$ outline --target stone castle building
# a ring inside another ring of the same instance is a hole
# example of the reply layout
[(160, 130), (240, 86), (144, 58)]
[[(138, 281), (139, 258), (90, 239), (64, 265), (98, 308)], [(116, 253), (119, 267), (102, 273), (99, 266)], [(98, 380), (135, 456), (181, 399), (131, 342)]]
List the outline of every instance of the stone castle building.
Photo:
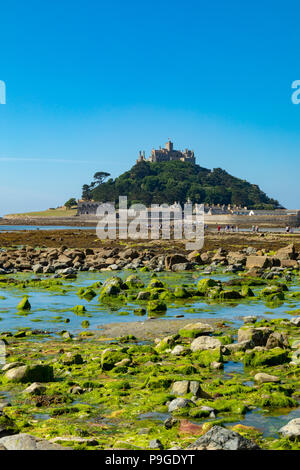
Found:
[[(153, 162), (178, 161), (181, 161), (195, 163), (195, 159), (194, 152), (185, 148), (185, 151), (175, 150), (173, 147), (173, 143), (169, 140), (165, 145), (165, 149), (160, 147), (157, 151), (156, 149), (152, 149), (151, 154), (148, 161)], [(147, 161), (145, 157), (145, 151), (139, 151), (139, 157), (136, 161), (136, 163), (141, 163), (139, 162)]]

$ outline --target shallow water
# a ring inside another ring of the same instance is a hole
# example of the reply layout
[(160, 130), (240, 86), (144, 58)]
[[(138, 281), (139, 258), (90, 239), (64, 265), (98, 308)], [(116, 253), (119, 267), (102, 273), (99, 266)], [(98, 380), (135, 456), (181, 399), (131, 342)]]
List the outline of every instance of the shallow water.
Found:
[(278, 431), (281, 427), (285, 425), (291, 420), (300, 417), (300, 407), (292, 410), (290, 408), (286, 409), (280, 409), (272, 412), (268, 412), (260, 409), (249, 412), (245, 415), (245, 417), (236, 422), (228, 423), (228, 425), (232, 426), (236, 424), (241, 424), (247, 426), (252, 426), (261, 431), (264, 437), (278, 437)]
[[(116, 275), (125, 279), (131, 272), (117, 272), (101, 272), (97, 273), (85, 272), (79, 273), (76, 280), (64, 281), (64, 286), (71, 286), (65, 294), (45, 289), (30, 288), (26, 289), (6, 288), (0, 288), (0, 331), (14, 330), (27, 327), (35, 329), (46, 329), (52, 331), (58, 331), (67, 328), (70, 332), (75, 333), (82, 329), (81, 324), (82, 320), (89, 320), (91, 330), (102, 324), (117, 322), (145, 321), (147, 316), (135, 316), (133, 310), (138, 307), (137, 303), (109, 306), (97, 303), (99, 290), (96, 290), (97, 296), (89, 302), (78, 297), (76, 293), (80, 287), (87, 287), (98, 281), (104, 282), (106, 278)], [(268, 318), (291, 318), (290, 314), (285, 312), (290, 311), (299, 306), (299, 300), (287, 300), (280, 306), (266, 305), (263, 301), (255, 299), (240, 302), (234, 301), (223, 303), (217, 303), (201, 300), (195, 302), (190, 300), (173, 302), (169, 305), (166, 314), (159, 316), (165, 319), (173, 319), (178, 315), (183, 315), (185, 319), (192, 318), (206, 319), (210, 317), (223, 319), (232, 321), (235, 326), (243, 324), (242, 317), (249, 315)], [(157, 277), (171, 286), (186, 284), (194, 286), (201, 277), (201, 273), (164, 273), (157, 273)], [(24, 295), (28, 295), (32, 309), (28, 312), (17, 311), (17, 305)], [(77, 305), (84, 305), (87, 311), (79, 316), (70, 310)], [(143, 273), (137, 272), (138, 276), (143, 279), (146, 285), (151, 281), (151, 273)], [(36, 277), (32, 274), (21, 273), (11, 276), (21, 280)], [(226, 275), (211, 275), (211, 277), (225, 281), (233, 277)], [(295, 284), (289, 290), (299, 290), (299, 286)], [(69, 319), (69, 323), (64, 323), (65, 319)], [(45, 275), (40, 278), (47, 279)]]

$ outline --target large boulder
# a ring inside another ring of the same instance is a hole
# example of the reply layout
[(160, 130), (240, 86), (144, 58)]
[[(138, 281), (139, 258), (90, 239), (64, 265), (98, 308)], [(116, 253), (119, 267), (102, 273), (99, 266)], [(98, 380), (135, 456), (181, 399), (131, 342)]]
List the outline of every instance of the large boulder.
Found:
[(11, 436), (7, 436), (0, 439), (0, 445), (4, 446), (5, 450), (71, 450), (71, 448), (64, 447), (58, 444), (49, 442), (45, 439), (38, 438), (34, 436), (27, 434), (22, 433)]
[(242, 436), (238, 433), (216, 425), (214, 426), (207, 432), (188, 447), (188, 449), (197, 450), (256, 450), (260, 449), (258, 445), (252, 441)]
[(7, 371), (4, 376), (5, 381), (9, 382), (22, 383), (44, 382), (48, 382), (53, 381), (54, 376), (53, 375), (53, 367), (49, 365), (36, 364), (38, 365), (29, 366), (27, 365), (13, 368)]
[[(0, 437), (1, 437), (13, 434), (17, 432), (17, 429), (15, 424), (13, 420), (7, 416), (2, 412), (0, 412)], [(1, 443), (1, 438), (0, 441)]]
[(292, 440), (297, 439), (300, 437), (300, 418), (296, 418), (290, 421), (278, 431), (281, 434), (285, 437), (287, 437)]
[(266, 346), (267, 349), (272, 349), (277, 347), (284, 348), (288, 348), (289, 346), (288, 338), (287, 335), (279, 332), (274, 332), (270, 334), (267, 341)]
[(281, 260), (283, 260), (296, 259), (296, 255), (295, 248), (294, 244), (291, 244), (289, 245), (278, 250), (277, 249), (276, 256), (277, 258)]
[(275, 348), (270, 350), (266, 350), (260, 347), (258, 351), (256, 348), (254, 350), (245, 353), (243, 360), (245, 367), (250, 367), (273, 366), (283, 364), (288, 361), (288, 351), (280, 348)]
[(299, 263), (295, 260), (287, 259), (281, 259), (280, 262), (280, 266), (284, 268), (299, 268)]
[(183, 255), (179, 254), (173, 254), (165, 257), (165, 265), (166, 269), (171, 270), (174, 265), (188, 262), (187, 258)]
[(238, 342), (240, 343), (246, 341), (251, 341), (253, 342), (255, 346), (265, 346), (267, 343), (269, 337), (273, 332), (273, 330), (267, 327), (252, 328), (250, 327), (242, 326), (238, 331)]
[(189, 387), (189, 381), (187, 380), (181, 380), (183, 381), (178, 381), (174, 382), (172, 386), (171, 393), (173, 395), (185, 395), (188, 393)]
[(194, 352), (218, 348), (222, 346), (222, 344), (220, 340), (219, 339), (208, 336), (199, 336), (198, 338), (194, 339), (190, 346), (191, 350)]
[(247, 256), (246, 261), (246, 266), (248, 269), (255, 268), (264, 268), (262, 269), (273, 266), (272, 265), (272, 263), (270, 259), (266, 256)]
[(229, 265), (232, 265), (238, 263), (239, 263), (245, 266), (247, 257), (246, 256), (244, 253), (236, 252), (232, 252), (232, 251), (228, 253), (227, 257), (227, 261)]

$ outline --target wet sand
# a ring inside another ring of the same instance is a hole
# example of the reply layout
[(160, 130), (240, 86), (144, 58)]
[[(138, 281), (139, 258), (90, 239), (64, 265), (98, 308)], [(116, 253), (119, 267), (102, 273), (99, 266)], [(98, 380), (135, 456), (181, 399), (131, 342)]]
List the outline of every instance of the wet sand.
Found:
[[(64, 230), (33, 230), (13, 232), (4, 232), (0, 233), (0, 247), (14, 247), (22, 245), (36, 247), (57, 247), (64, 246), (68, 248), (107, 248), (111, 249), (116, 247), (124, 250), (124, 247), (134, 247), (140, 249), (150, 249), (158, 253), (165, 254), (169, 251), (175, 252), (177, 250), (181, 252), (186, 252), (185, 247), (185, 241), (163, 240), (98, 240), (96, 233), (95, 228), (91, 227), (91, 229), (83, 230), (74, 230), (70, 229)], [(289, 234), (283, 233), (247, 233), (243, 232), (233, 233), (225, 233), (219, 234), (209, 231), (205, 233), (204, 247), (202, 251), (213, 250), (217, 249), (221, 247), (235, 251), (248, 246), (252, 246), (259, 249), (276, 250), (294, 242), (297, 251), (300, 251), (300, 233)]]
[(116, 338), (122, 336), (133, 335), (140, 340), (153, 340), (156, 338), (162, 338), (166, 336), (177, 334), (182, 327), (188, 324), (200, 322), (218, 326), (224, 326), (223, 320), (210, 319), (206, 319), (202, 318), (186, 319), (145, 319), (145, 321), (112, 323), (103, 325), (99, 325), (100, 333), (97, 329), (96, 332), (97, 336), (108, 338)]

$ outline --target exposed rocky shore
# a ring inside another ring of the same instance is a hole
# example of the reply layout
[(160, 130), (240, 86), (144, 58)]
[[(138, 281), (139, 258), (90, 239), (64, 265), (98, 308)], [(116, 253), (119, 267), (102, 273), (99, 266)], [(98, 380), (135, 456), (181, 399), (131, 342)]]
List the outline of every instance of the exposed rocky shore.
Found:
[[(232, 238), (224, 247), (210, 246), (201, 251), (186, 252), (183, 244), (143, 243), (127, 246), (111, 242), (90, 248), (63, 246), (49, 247), (2, 247), (0, 255), (0, 287), (4, 293), (12, 288), (23, 294), (31, 289), (50, 290), (68, 295), (68, 279), (75, 280), (79, 272), (111, 271), (107, 279), (79, 289), (76, 294), (82, 302), (96, 299), (102, 309), (126, 307), (129, 303), (136, 306), (134, 315), (145, 317), (139, 322), (102, 325), (96, 330), (89, 330), (87, 320), (77, 334), (66, 329), (54, 333), (40, 329), (20, 328), (16, 331), (1, 331), (0, 339), (5, 345), (5, 363), (0, 373), (0, 450), (25, 449), (131, 449), (223, 450), (300, 449), (300, 418), (298, 413), (300, 400), (300, 318), (298, 304), (300, 297), (299, 279), (300, 247), (297, 242), (286, 244), (287, 238), (272, 238), (272, 247), (259, 245), (263, 237), (253, 237), (250, 246), (234, 246)], [(163, 315), (174, 305), (191, 306), (199, 301), (234, 306), (244, 303), (252, 306), (251, 314), (244, 317), (239, 325), (221, 318), (162, 320)], [(254, 303), (273, 307), (290, 304), (289, 318), (257, 317)], [(32, 307), (30, 296), (25, 295), (15, 306), (19, 315), (29, 315)], [(269, 420), (278, 413), (283, 421), (270, 433)], [(180, 281), (182, 272), (196, 273), (188, 284)], [(84, 315), (85, 305), (76, 305), (72, 310), (75, 315)], [(252, 418), (253, 412), (264, 416), (260, 426)], [(22, 272), (36, 274), (24, 280), (15, 275)], [(141, 273), (149, 273), (146, 284)], [(166, 270), (170, 277), (160, 277)]]
[(274, 275), (285, 269), (298, 269), (300, 264), (300, 255), (293, 243), (274, 252), (253, 247), (249, 247), (234, 251), (222, 248), (212, 251), (194, 251), (187, 253), (182, 249), (174, 254), (170, 248), (168, 254), (157, 253), (158, 250), (151, 247), (146, 248), (138, 247), (127, 248), (123, 247), (108, 248), (98, 248), (72, 249), (62, 245), (58, 248), (35, 248), (28, 246), (17, 249), (1, 249), (0, 254), (0, 274), (10, 274), (16, 271), (21, 272), (32, 271), (37, 274), (55, 274), (72, 275), (79, 271), (94, 271), (107, 270), (116, 271), (126, 269), (147, 269), (156, 272), (167, 270), (178, 272), (192, 270), (209, 265), (208, 270), (211, 270), (218, 266), (226, 267), (225, 272), (242, 272), (250, 270), (250, 274), (254, 275), (267, 268), (271, 268)]

